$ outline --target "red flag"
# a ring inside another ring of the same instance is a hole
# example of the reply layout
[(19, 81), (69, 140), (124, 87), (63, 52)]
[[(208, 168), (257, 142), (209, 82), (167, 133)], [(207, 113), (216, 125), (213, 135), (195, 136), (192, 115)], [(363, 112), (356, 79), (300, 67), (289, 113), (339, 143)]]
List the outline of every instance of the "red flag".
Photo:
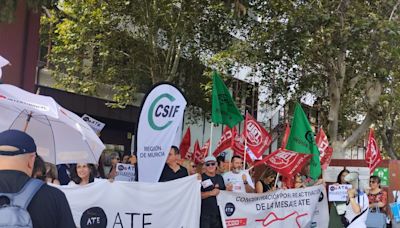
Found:
[(197, 139), (194, 145), (194, 148), (192, 153), (191, 160), (197, 164), (199, 163), (197, 162), (195, 162), (199, 160), (198, 158), (202, 157), (201, 156), (201, 151), (200, 146), (198, 141)]
[[(232, 131), (233, 134), (232, 135), (233, 138), (231, 148), (233, 150), (234, 154), (243, 158), (244, 158), (245, 139), (244, 134), (242, 134), (238, 135), (237, 132), (236, 128), (233, 128)], [(255, 156), (249, 148), (247, 148), (246, 157), (246, 163), (252, 164), (253, 162), (256, 158)]]
[(207, 155), (209, 148), (210, 144), (210, 140), (208, 140), (203, 146), (201, 149), (197, 140), (196, 142), (193, 154), (193, 159), (192, 159), (195, 163), (196, 164), (203, 163), (204, 161), (204, 159)]
[(262, 160), (256, 163), (254, 166), (258, 166), (259, 165), (264, 164), (270, 167), (280, 174), (284, 176), (291, 177), (295, 175), (296, 173), (300, 172), (304, 165), (309, 161), (312, 156), (311, 154), (307, 154), (299, 153), (279, 148), (279, 149), (268, 155)]
[(371, 175), (373, 173), (375, 169), (382, 160), (382, 158), (378, 147), (376, 141), (374, 137), (374, 131), (371, 127), (369, 134), (368, 143), (365, 158), (367, 163), (368, 163)]
[(317, 134), (316, 139), (316, 143), (320, 153), (320, 163), (323, 170), (325, 170), (328, 166), (331, 160), (331, 157), (333, 153), (333, 150), (330, 146), (329, 148), (329, 143), (326, 135), (322, 128), (321, 127), (319, 131)]
[(247, 141), (247, 146), (251, 151), (254, 155), (256, 157), (261, 157), (268, 148), (272, 142), (272, 138), (265, 128), (262, 127), (251, 115), (247, 114), (246, 113), (245, 124), (244, 135)]
[(285, 149), (286, 147), (287, 142), (290, 134), (290, 128), (289, 123), (286, 123), (285, 131), (281, 144), (281, 148)]
[(191, 142), (191, 134), (190, 127), (189, 127), (186, 132), (182, 140), (179, 148), (180, 150), (181, 157), (182, 159), (186, 159), (186, 155), (188, 154), (190, 148)]
[(222, 135), (213, 154), (216, 157), (222, 152), (227, 149), (231, 147), (232, 142), (232, 138), (233, 134), (232, 129), (231, 129), (227, 126), (226, 126)]

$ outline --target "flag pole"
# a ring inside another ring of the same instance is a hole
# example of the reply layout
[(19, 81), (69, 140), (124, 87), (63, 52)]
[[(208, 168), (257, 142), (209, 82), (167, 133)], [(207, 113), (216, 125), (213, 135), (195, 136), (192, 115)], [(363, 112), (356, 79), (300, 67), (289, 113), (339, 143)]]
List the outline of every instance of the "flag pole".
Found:
[[(246, 120), (245, 118), (243, 130), (245, 132), (243, 132), (245, 140), (244, 152), (244, 156), (243, 160), (244, 162), (243, 166), (243, 170), (245, 170), (246, 163), (247, 147), (247, 131), (246, 133), (247, 129), (245, 128), (247, 128), (246, 124)], [(247, 112), (246, 108), (245, 111), (245, 117), (246, 119)]]
[(274, 187), (276, 188), (279, 178), (279, 173), (277, 173), (275, 182)]
[(210, 143), (208, 156), (211, 156), (213, 137), (213, 132), (214, 124), (215, 123), (211, 122), (210, 138)]

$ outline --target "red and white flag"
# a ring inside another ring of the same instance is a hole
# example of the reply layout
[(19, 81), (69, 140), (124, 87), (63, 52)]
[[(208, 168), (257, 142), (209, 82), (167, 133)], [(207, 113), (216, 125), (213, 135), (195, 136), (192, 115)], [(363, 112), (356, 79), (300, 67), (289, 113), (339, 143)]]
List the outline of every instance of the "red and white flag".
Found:
[(186, 155), (190, 152), (189, 151), (191, 144), (191, 134), (190, 127), (189, 127), (186, 132), (182, 140), (179, 148), (181, 156), (182, 159), (186, 159)]
[(289, 123), (286, 123), (285, 131), (284, 134), (281, 144), (281, 148), (284, 149), (286, 148), (286, 146), (290, 133), (290, 127)]
[(367, 163), (368, 163), (371, 175), (373, 173), (375, 169), (379, 164), (382, 160), (382, 158), (378, 147), (374, 136), (374, 131), (371, 127), (370, 129), (368, 141), (366, 153), (365, 158)]
[(201, 149), (198, 141), (196, 141), (194, 148), (193, 157), (192, 161), (193, 160), (195, 164), (199, 164), (204, 162), (204, 158), (207, 156), (210, 144), (210, 138), (203, 146)]
[(259, 124), (251, 115), (247, 114), (246, 115), (245, 121), (244, 136), (247, 141), (246, 144), (249, 150), (253, 153), (256, 158), (261, 157), (268, 148), (272, 142), (272, 138), (266, 129)]
[(322, 128), (320, 128), (318, 133), (317, 134), (316, 139), (316, 143), (320, 153), (320, 160), (321, 168), (325, 171), (329, 164), (330, 163), (333, 152), (332, 146), (331, 148), (329, 145), (329, 143), (326, 135)]
[(270, 167), (278, 173), (284, 176), (291, 177), (300, 172), (304, 165), (309, 161), (312, 156), (311, 154), (305, 154), (287, 150), (280, 148), (268, 155), (262, 160), (257, 162), (254, 166), (256, 166), (264, 164)]
[(226, 126), (220, 139), (215, 150), (214, 149), (213, 155), (216, 157), (222, 152), (225, 150), (230, 148), (232, 144), (233, 133), (231, 129), (227, 126)]
[[(233, 150), (234, 154), (243, 158), (244, 158), (245, 138), (245, 137), (243, 133), (239, 135), (238, 134), (236, 129), (235, 126), (232, 130), (233, 136), (232, 140), (231, 149)], [(253, 164), (254, 160), (258, 159), (249, 148), (247, 148), (246, 155), (246, 163), (251, 164), (249, 165)]]

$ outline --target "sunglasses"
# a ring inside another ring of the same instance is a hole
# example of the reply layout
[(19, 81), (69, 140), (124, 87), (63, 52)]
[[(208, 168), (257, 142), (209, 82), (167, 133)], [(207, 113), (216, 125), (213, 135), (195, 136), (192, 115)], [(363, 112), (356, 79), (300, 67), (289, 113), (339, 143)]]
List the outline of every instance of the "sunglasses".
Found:
[(212, 166), (216, 166), (216, 163), (207, 163), (204, 165), (208, 167)]
[(368, 183), (378, 183), (375, 181), (371, 181)]
[(193, 165), (190, 167), (195, 168), (198, 166)]

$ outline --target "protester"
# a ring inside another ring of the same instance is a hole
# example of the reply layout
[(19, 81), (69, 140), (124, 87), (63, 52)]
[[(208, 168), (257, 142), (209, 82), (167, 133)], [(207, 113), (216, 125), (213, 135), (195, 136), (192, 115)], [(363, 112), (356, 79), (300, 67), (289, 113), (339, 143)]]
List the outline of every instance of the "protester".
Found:
[(186, 168), (178, 164), (178, 160), (180, 159), (180, 156), (178, 147), (174, 146), (172, 146), (170, 150), (167, 158), (166, 163), (160, 177), (159, 182), (164, 182), (173, 180), (188, 176), (188, 172)]
[(106, 177), (105, 166), (104, 168), (105, 164), (105, 153), (103, 152), (100, 157), (98, 163), (97, 170), (98, 176), (97, 174), (96, 178), (100, 178), (105, 179)]
[[(342, 220), (341, 216), (344, 216), (344, 214), (346, 207), (346, 203), (344, 202), (331, 202), (330, 207), (329, 224), (329, 228), (334, 228), (341, 227), (342, 225)], [(350, 172), (346, 169), (344, 169), (338, 174), (337, 179), (337, 183), (336, 181), (335, 185), (350, 184), (344, 180), (345, 176)]]
[(30, 177), (35, 178), (44, 181), (45, 181), (46, 169), (44, 160), (38, 155), (35, 158), (32, 174), (32, 176)]
[(75, 165), (75, 166), (72, 170), (71, 174), (71, 178), (72, 180), (69, 185), (85, 185), (94, 182), (94, 177), (92, 173), (91, 167), (89, 164), (85, 163), (79, 163)]
[(275, 185), (274, 187), (275, 181), (274, 183), (276, 176), (276, 172), (270, 168), (268, 167), (267, 167), (261, 176), (259, 181), (256, 182), (256, 193), (262, 193), (275, 190)]
[(188, 170), (188, 174), (191, 175), (193, 175), (197, 173), (197, 167), (193, 161), (189, 160), (184, 160), (182, 164), (182, 166), (186, 168)]
[(124, 154), (122, 159), (122, 163), (125, 164), (130, 164), (129, 161), (130, 155), (128, 154)]
[(56, 166), (50, 163), (45, 163), (46, 171), (46, 180), (44, 180), (48, 183), (51, 183), (56, 185), (60, 185), (60, 182), (57, 177), (58, 177), (57, 172)]
[(217, 162), (217, 173), (221, 175), (223, 175), (225, 172), (225, 157), (223, 156), (219, 156), (216, 158)]
[(379, 209), (379, 212), (385, 214), (385, 219), (386, 221), (387, 213), (386, 208), (388, 196), (387, 192), (382, 189), (380, 185), (381, 181), (380, 177), (376, 176), (371, 176), (370, 179), (369, 183), (370, 189), (368, 193), (368, 194), (370, 213), (374, 213), (378, 211), (376, 210)]
[[(33, 227), (48, 228), (70, 228), (75, 227), (69, 204), (63, 192), (40, 181), (36, 182), (40, 186), (36, 192), (32, 190), (37, 187), (31, 184), (33, 179), (31, 177), (35, 159), (36, 145), (33, 139), (27, 134), (23, 132), (15, 130), (8, 130), (0, 133), (0, 193), (13, 194), (13, 197), (23, 197), (14, 193), (20, 192), (23, 187), (27, 186), (24, 193), (32, 192), (28, 196), (33, 196), (31, 200), (27, 199), (23, 201), (27, 204), (27, 208), (22, 205), (16, 205), (27, 210), (32, 221)], [(7, 196), (3, 196), (0, 203), (2, 207), (2, 212), (10, 204), (10, 200)], [(0, 225), (12, 228), (18, 225), (9, 223)], [(6, 221), (13, 217), (5, 217), (2, 213), (0, 221)]]
[(129, 164), (136, 166), (137, 162), (137, 158), (136, 155), (131, 155), (129, 158)]
[[(209, 156), (205, 158), (205, 171), (202, 175), (201, 192), (202, 203), (201, 205), (200, 228), (222, 228), (221, 215), (217, 203), (216, 196), (219, 194), (220, 190), (225, 190), (227, 189), (225, 185), (224, 180), (221, 175), (217, 174), (217, 162), (215, 156)], [(228, 190), (231, 190), (232, 186), (229, 187)]]
[(302, 176), (301, 175), (303, 185), (306, 187), (314, 186), (325, 183), (324, 182), (322, 178), (321, 178), (317, 180), (312, 179), (309, 175), (310, 173), (310, 165), (308, 162), (308, 164), (304, 166), (301, 172)]
[(298, 173), (295, 175), (294, 182), (294, 188), (302, 188), (306, 187), (306, 186), (303, 181), (302, 176), (300, 173)]
[(232, 165), (232, 169), (231, 171), (224, 174), (223, 176), (225, 183), (229, 183), (233, 185), (233, 191), (236, 192), (245, 192), (250, 193), (254, 192), (254, 184), (250, 176), (246, 171), (242, 170), (243, 166), (243, 161), (241, 157), (239, 156), (233, 156), (231, 160)]
[(116, 172), (116, 167), (117, 165), (120, 161), (120, 157), (119, 153), (115, 152), (110, 155), (111, 163), (111, 168), (109, 174), (107, 176), (108, 179), (114, 179), (117, 173)]
[(348, 190), (348, 200), (346, 204), (345, 216), (342, 219), (342, 223), (345, 227), (352, 228), (366, 228), (366, 222), (368, 213), (369, 201), (367, 196), (364, 192), (359, 189), (359, 184), (358, 173), (353, 173), (351, 172), (344, 177), (344, 180), (352, 184), (352, 188)]

